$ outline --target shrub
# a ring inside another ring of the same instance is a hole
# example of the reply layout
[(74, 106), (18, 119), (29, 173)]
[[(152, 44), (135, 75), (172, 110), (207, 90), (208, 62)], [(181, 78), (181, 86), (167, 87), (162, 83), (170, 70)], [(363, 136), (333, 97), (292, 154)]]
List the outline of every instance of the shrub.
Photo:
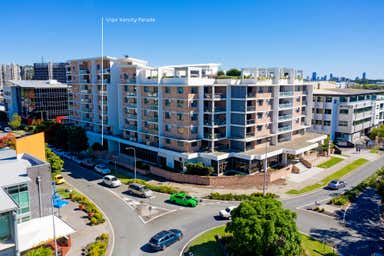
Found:
[(53, 256), (54, 254), (51, 248), (50, 247), (46, 247), (42, 246), (30, 250), (23, 254), (21, 255), (26, 256)]
[(109, 237), (108, 239), (108, 234), (104, 233), (97, 237), (95, 242), (91, 243), (86, 246), (86, 255), (89, 256), (104, 256), (106, 253)]
[(164, 185), (153, 185), (144, 181), (145, 180), (137, 179), (126, 179), (125, 178), (124, 183), (128, 184), (131, 183), (138, 183), (144, 185), (149, 189), (156, 192), (171, 194), (172, 194), (180, 192), (183, 192), (178, 190), (173, 187)]
[(331, 203), (335, 205), (345, 205), (349, 203), (351, 201), (348, 199), (349, 198), (343, 195), (341, 195), (336, 197), (335, 197), (330, 200)]
[(187, 169), (186, 172), (186, 174), (196, 175), (205, 176), (211, 175), (214, 171), (213, 167), (209, 166), (205, 166), (203, 163), (199, 162), (197, 163), (188, 163), (185, 165)]
[[(231, 194), (233, 193), (225, 194), (221, 194), (216, 192), (212, 192), (208, 197), (210, 199), (220, 200), (233, 201), (238, 201), (249, 200), (253, 198), (262, 197), (263, 197), (263, 193), (259, 192), (256, 192), (248, 195), (246, 194)], [(275, 199), (278, 198), (278, 195), (272, 193), (268, 193), (264, 196), (267, 198)]]
[(91, 225), (97, 225), (98, 223), (97, 219), (94, 217), (93, 216), (90, 220)]

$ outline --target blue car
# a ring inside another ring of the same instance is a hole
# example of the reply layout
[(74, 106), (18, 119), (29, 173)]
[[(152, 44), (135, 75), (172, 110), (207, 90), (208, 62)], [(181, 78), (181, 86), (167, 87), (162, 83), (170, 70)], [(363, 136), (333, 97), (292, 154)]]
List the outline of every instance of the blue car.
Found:
[(182, 239), (183, 235), (181, 230), (175, 229), (170, 229), (172, 230), (167, 230), (159, 232), (150, 239), (149, 244), (152, 248), (153, 249), (157, 251), (162, 250), (174, 243)]

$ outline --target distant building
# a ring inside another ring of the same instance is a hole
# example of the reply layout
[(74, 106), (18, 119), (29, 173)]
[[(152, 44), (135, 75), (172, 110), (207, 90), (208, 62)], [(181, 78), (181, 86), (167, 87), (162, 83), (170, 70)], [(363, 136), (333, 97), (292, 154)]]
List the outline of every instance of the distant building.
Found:
[(330, 73), (329, 78), (329, 80), (333, 80), (333, 75), (334, 74)]
[(61, 119), (68, 115), (68, 106), (67, 85), (60, 83), (55, 80), (38, 81), (32, 80), (9, 80), (4, 87), (4, 102), (5, 108), (10, 118), (14, 113), (18, 113), (21, 117), (29, 123), (35, 120), (48, 120)]
[(67, 63), (53, 63), (49, 62), (47, 63), (34, 63), (33, 67), (34, 71), (33, 80), (51, 80), (53, 79), (58, 81), (61, 83), (66, 83), (66, 67)]
[(17, 64), (13, 64), (5, 65), (7, 64), (4, 64), (0, 65), (0, 89), (4, 86), (5, 82), (9, 80), (19, 80), (21, 79), (20, 74), (20, 68)]
[(312, 78), (311, 79), (312, 81), (316, 81), (317, 79), (317, 73), (315, 72), (312, 73)]
[(366, 80), (366, 72), (363, 72), (362, 75), (362, 80)]
[(340, 88), (327, 88), (315, 89), (313, 92), (313, 98), (312, 125), (311, 130), (313, 131), (330, 135), (331, 139), (340, 145), (349, 145), (362, 143), (361, 139), (368, 134), (370, 129), (384, 123), (384, 96), (381, 91)]
[(33, 71), (33, 66), (29, 65), (23, 65), (25, 66), (20, 66), (20, 74), (21, 80), (31, 80), (33, 79), (34, 69)]

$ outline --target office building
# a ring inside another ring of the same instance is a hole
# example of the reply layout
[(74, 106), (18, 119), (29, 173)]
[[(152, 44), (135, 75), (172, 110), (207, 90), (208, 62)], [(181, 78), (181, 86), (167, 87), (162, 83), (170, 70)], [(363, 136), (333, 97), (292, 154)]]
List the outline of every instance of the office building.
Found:
[(383, 123), (384, 119), (384, 96), (381, 91), (340, 88), (320, 88), (314, 90), (313, 94), (314, 102), (313, 106), (312, 131), (326, 134), (330, 134), (331, 139), (341, 146), (358, 144), (362, 143), (361, 138), (369, 133), (370, 129)]
[(33, 75), (34, 69), (33, 71), (33, 66), (27, 65), (23, 65), (25, 66), (20, 66), (20, 79), (23, 80), (31, 80), (33, 79)]
[(318, 73), (314, 72), (313, 71), (311, 80), (314, 81), (318, 80), (317, 74)]
[(47, 63), (34, 63), (33, 67), (34, 71), (33, 80), (52, 80), (52, 79), (56, 80), (61, 83), (66, 83), (66, 67), (67, 63), (55, 63), (49, 62)]
[(178, 65), (153, 68), (145, 61), (132, 58), (119, 59), (106, 57), (102, 58), (71, 60), (67, 70), (68, 82), (71, 86), (69, 99), (70, 119), (76, 124), (87, 128), (90, 141), (101, 141), (108, 146), (109, 150), (121, 154), (128, 154), (131, 147), (136, 149), (137, 157), (150, 162), (180, 170), (187, 161), (200, 161), (215, 168), (218, 174), (231, 169), (249, 172), (260, 171), (266, 158), (265, 149), (268, 143), (268, 161), (272, 164), (282, 163), (286, 165), (288, 156), (297, 156), (316, 147), (326, 137), (318, 134), (305, 133), (311, 124), (312, 85), (303, 83), (302, 71), (284, 68), (265, 68), (243, 69), (240, 79), (218, 79), (216, 75), (219, 64)]
[(53, 120), (58, 118), (60, 119), (68, 115), (68, 104), (67, 85), (60, 83), (55, 80), (38, 81), (32, 80), (9, 80), (4, 87), (4, 105), (10, 119), (13, 113), (18, 113), (28, 123), (38, 119), (43, 120)]
[(362, 80), (366, 80), (367, 79), (366, 76), (366, 72), (363, 72), (362, 75)]

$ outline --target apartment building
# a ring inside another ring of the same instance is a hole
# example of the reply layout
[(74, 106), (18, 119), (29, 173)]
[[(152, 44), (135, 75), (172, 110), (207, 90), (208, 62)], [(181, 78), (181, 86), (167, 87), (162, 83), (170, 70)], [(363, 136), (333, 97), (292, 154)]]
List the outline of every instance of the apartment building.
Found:
[(52, 79), (56, 80), (61, 83), (66, 83), (66, 69), (67, 63), (54, 63), (50, 62), (46, 63), (45, 62), (41, 63), (34, 63), (33, 66), (33, 80), (52, 80)]
[(68, 115), (68, 100), (67, 85), (60, 83), (55, 80), (46, 80), (42, 81), (32, 80), (11, 80), (6, 82), (4, 89), (4, 105), (10, 119), (14, 113), (17, 113), (25, 120), (29, 123), (36, 119), (45, 120), (51, 120), (60, 119)]
[(341, 88), (320, 88), (313, 91), (314, 97), (312, 125), (312, 131), (326, 134), (330, 134), (331, 139), (341, 146), (352, 145), (352, 144), (361, 143), (361, 137), (368, 134), (370, 129), (384, 123), (384, 95), (382, 91)]
[(306, 132), (311, 123), (312, 86), (303, 82), (301, 71), (284, 68), (265, 68), (243, 69), (241, 77), (236, 79), (220, 79), (217, 75), (219, 64), (203, 64), (150, 67), (146, 61), (130, 58), (117, 58), (105, 57), (69, 61), (67, 72), (68, 82), (72, 86), (69, 98), (71, 120), (87, 128), (90, 140), (106, 143), (110, 150), (121, 155), (130, 155), (135, 147), (137, 157), (153, 163), (181, 170), (187, 161), (200, 161), (215, 168), (219, 175), (227, 170), (236, 170), (250, 172), (262, 170), (266, 158), (271, 164), (287, 164), (289, 158), (295, 157), (317, 147), (326, 136)]

